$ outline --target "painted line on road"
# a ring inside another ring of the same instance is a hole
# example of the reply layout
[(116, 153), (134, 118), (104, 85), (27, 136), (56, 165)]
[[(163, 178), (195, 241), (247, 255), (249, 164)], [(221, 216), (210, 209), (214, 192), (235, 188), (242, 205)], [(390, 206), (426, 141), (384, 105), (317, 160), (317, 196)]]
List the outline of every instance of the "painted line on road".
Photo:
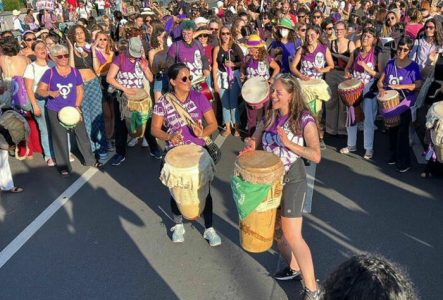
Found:
[(99, 170), (95, 168), (90, 168), (85, 172), (70, 186), (57, 198), (33, 221), (12, 241), (0, 252), (0, 270), (16, 252), (44, 225), (60, 208), (64, 206), (67, 201), (86, 183), (96, 174)]

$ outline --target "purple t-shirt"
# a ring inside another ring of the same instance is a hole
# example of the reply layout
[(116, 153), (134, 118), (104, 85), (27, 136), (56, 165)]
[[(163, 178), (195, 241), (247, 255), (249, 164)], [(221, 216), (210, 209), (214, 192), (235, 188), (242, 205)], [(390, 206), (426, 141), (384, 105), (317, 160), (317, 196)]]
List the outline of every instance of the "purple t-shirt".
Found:
[[(416, 62), (412, 61), (409, 65), (404, 68), (395, 67), (395, 59), (392, 59), (386, 64), (384, 72), (385, 74), (384, 85), (386, 89), (390, 89), (387, 85), (394, 84), (411, 84), (418, 80), (422, 80), (418, 64)], [(401, 90), (404, 92), (399, 91), (401, 97), (403, 96), (403, 92), (406, 98), (412, 101), (411, 105), (413, 105), (416, 99), (414, 91), (406, 90)]]
[[(286, 171), (288, 171), (293, 163), (299, 158), (299, 156), (284, 146), (278, 134), (277, 129), (279, 126), (283, 128), (289, 140), (298, 145), (303, 146), (304, 142), (303, 135), (297, 135), (290, 130), (288, 119), (288, 115), (280, 117), (281, 116), (277, 117), (273, 124), (267, 129), (265, 131), (262, 138), (263, 149), (268, 152), (272, 153), (276, 155), (280, 158), (284, 165)], [(315, 123), (315, 120), (311, 114), (306, 110), (301, 117), (301, 125), (302, 131), (308, 123), (313, 122)]]
[(301, 59), (301, 67), (300, 72), (304, 75), (313, 78), (322, 79), (323, 73), (318, 72), (314, 67), (323, 68), (326, 63), (326, 46), (320, 43), (319, 43), (314, 52), (310, 53), (303, 49)]
[(245, 62), (246, 70), (246, 75), (247, 79), (249, 79), (253, 77), (260, 77), (266, 80), (269, 80), (270, 76), (270, 65), (273, 60), (269, 55), (265, 60), (267, 61), (259, 61), (254, 59), (250, 56), (249, 55), (244, 58)]
[(373, 47), (369, 53), (363, 59), (362, 52), (358, 51), (357, 55), (354, 60), (352, 68), (353, 68), (353, 77), (361, 80), (366, 85), (372, 78), (372, 77), (363, 67), (359, 65), (359, 62), (362, 61), (366, 63), (372, 70), (376, 70), (376, 65), (375, 48)]
[(49, 85), (49, 91), (59, 91), (60, 93), (59, 97), (53, 98), (49, 97), (46, 105), (48, 109), (57, 112), (64, 107), (69, 106), (75, 106), (76, 103), (77, 91), (76, 87), (82, 85), (83, 81), (79, 72), (76, 68), (71, 68), (71, 72), (65, 77), (61, 76), (57, 71), (56, 66), (47, 70), (43, 75), (40, 81)]
[[(180, 40), (172, 44), (168, 51), (168, 57), (172, 57), (176, 61), (183, 63), (188, 67), (190, 71), (190, 75), (196, 78), (203, 76), (203, 59), (206, 55), (204, 48), (200, 42), (194, 40), (191, 45), (186, 45), (184, 41)], [(178, 54), (178, 58), (176, 57)]]
[(144, 88), (143, 78), (144, 80), (144, 74), (140, 65), (139, 59), (133, 62), (128, 58), (127, 54), (120, 54), (114, 58), (112, 64), (113, 64), (119, 67), (119, 70), (116, 78), (117, 82), (127, 88)]
[[(204, 140), (195, 136), (192, 131), (192, 130), (165, 97), (163, 95), (155, 105), (152, 113), (164, 118), (164, 125), (166, 126), (168, 134), (181, 133), (183, 137), (183, 144), (194, 144), (204, 146), (205, 144)], [(186, 111), (190, 114), (193, 120), (200, 123), (202, 122), (204, 113), (209, 112), (212, 108), (210, 103), (204, 95), (196, 91), (191, 90), (187, 100), (182, 105)], [(167, 145), (167, 149), (174, 147), (168, 140)]]

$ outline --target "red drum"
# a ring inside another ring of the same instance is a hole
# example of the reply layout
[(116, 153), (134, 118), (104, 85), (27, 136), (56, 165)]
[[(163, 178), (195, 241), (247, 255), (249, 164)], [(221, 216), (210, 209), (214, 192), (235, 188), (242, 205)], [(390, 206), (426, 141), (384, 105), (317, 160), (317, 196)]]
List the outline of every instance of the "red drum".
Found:
[(198, 78), (192, 82), (192, 86), (194, 90), (199, 92), (203, 94), (208, 100), (208, 101), (212, 102), (213, 100), (213, 95), (211, 90), (209, 86), (206, 82), (206, 78), (204, 77), (200, 77)]
[(360, 101), (363, 91), (364, 87), (364, 83), (361, 80), (357, 79), (350, 79), (343, 82), (338, 85), (338, 93), (343, 103), (347, 106), (352, 106)]
[(242, 96), (246, 103), (247, 103), (254, 109), (259, 109), (263, 107), (265, 103), (269, 100), (270, 88), (268, 82), (264, 79), (260, 77), (252, 77), (245, 82), (242, 87), (241, 92)]

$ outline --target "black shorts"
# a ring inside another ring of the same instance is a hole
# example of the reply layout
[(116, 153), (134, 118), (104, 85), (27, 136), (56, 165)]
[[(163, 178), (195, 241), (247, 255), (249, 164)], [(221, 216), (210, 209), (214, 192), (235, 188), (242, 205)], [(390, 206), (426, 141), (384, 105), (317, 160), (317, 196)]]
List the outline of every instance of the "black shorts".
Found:
[(302, 159), (297, 159), (297, 161), (293, 164), (289, 170), (285, 175), (283, 183), (283, 191), (281, 203), (281, 217), (293, 218), (302, 217), (303, 208), (306, 196), (307, 190), (307, 183), (305, 167)]

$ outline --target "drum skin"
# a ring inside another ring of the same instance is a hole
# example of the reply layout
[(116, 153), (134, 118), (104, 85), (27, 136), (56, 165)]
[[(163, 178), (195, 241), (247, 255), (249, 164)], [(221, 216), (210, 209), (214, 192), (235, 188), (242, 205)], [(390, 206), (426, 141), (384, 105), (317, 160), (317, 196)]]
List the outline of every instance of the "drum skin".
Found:
[(73, 128), (80, 122), (81, 118), (80, 112), (74, 107), (70, 106), (66, 106), (61, 109), (58, 113), (58, 118), (65, 128)]
[(243, 85), (241, 90), (241, 94), (245, 102), (254, 109), (258, 109), (263, 108), (264, 104), (269, 100), (270, 87), (267, 81), (259, 77), (252, 77), (246, 81)]
[[(280, 159), (273, 154), (265, 151), (252, 151), (242, 155), (236, 160), (234, 174), (251, 183), (258, 184), (273, 184), (265, 199), (256, 209), (240, 222), (240, 243), (243, 249), (249, 252), (256, 253), (264, 252), (271, 248), (273, 243), (277, 208), (280, 203), (283, 188), (282, 183), (282, 179), (284, 175), (284, 167)], [(272, 208), (267, 209), (265, 205), (271, 205)]]

